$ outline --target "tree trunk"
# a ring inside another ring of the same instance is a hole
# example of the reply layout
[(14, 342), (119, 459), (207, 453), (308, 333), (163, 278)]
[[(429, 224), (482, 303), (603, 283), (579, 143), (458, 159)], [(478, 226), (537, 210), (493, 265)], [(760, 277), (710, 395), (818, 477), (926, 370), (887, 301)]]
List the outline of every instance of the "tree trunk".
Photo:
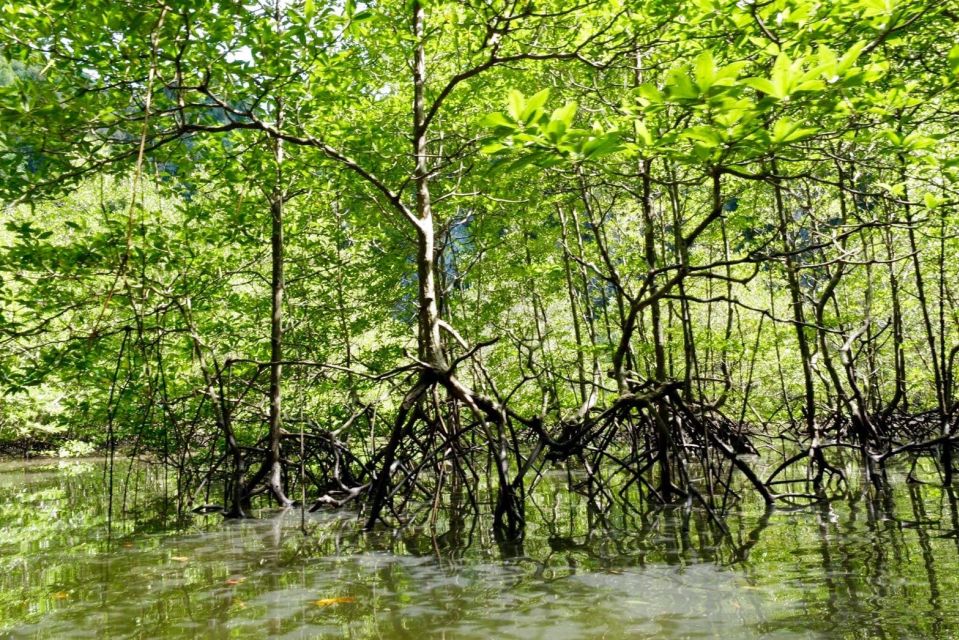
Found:
[[(272, 196), (270, 205), (272, 221), (271, 240), (271, 346), (270, 379), (269, 443), (267, 484), (270, 491), (281, 506), (288, 507), (292, 504), (282, 488), (282, 467), (280, 447), (282, 423), (281, 406), (282, 396), (283, 324), (284, 264), (283, 211), (284, 206), (282, 194), (277, 189)], [(278, 168), (282, 160), (282, 142), (278, 140), (276, 153)]]
[(417, 42), (415, 52), (413, 69), (414, 91), (413, 120), (413, 148), (415, 164), (414, 172), (417, 243), (419, 357), (425, 362), (441, 370), (448, 368), (442, 346), (438, 298), (435, 273), (435, 235), (429, 184), (429, 164), (425, 115), (426, 60), (424, 38), (424, 10), (420, 0), (413, 0), (413, 34)]
[[(788, 235), (788, 225), (781, 186), (778, 179), (773, 179), (773, 185), (775, 205), (778, 219), (778, 230), (785, 254), (784, 262), (787, 278), (787, 288), (789, 293), (797, 341), (800, 353), (804, 388), (804, 397), (803, 414), (807, 432), (810, 438), (810, 455), (817, 466), (816, 483), (818, 485), (824, 466), (824, 462), (820, 447), (821, 439), (817, 423), (815, 390), (812, 366), (812, 357), (803, 308), (801, 289), (797, 270), (792, 253), (795, 248)], [(772, 166), (773, 173), (779, 173), (774, 159)]]
[[(282, 464), (280, 448), (282, 421), (281, 406), (282, 394), (283, 328), (284, 262), (283, 214), (286, 195), (283, 188), (283, 170), (284, 154), (283, 141), (277, 138), (274, 143), (275, 181), (270, 198), (271, 224), (271, 317), (270, 340), (271, 351), (269, 396), (270, 400), (266, 486), (281, 506), (288, 507), (293, 503), (285, 494), (282, 483)], [(275, 102), (277, 130), (281, 130), (283, 123), (283, 102), (278, 97)], [(281, 4), (278, 0), (275, 7), (276, 30), (281, 31)]]

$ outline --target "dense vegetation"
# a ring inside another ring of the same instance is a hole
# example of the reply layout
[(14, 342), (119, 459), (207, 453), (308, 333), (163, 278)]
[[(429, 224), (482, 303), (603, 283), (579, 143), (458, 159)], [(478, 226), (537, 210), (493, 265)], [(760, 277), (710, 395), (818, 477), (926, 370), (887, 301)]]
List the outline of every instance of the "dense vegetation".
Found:
[(361, 505), (368, 525), (410, 516), (404, 504), (434, 504), (444, 486), (461, 487), (479, 509), (478, 478), (490, 478), (499, 533), (522, 536), (525, 494), (545, 464), (565, 461), (585, 468), (592, 500), (693, 501), (720, 517), (740, 479), (768, 503), (810, 500), (847, 484), (841, 456), (853, 454), (876, 485), (887, 460), (932, 451), (946, 483), (952, 480), (957, 413), (955, 369), (959, 345), (957, 210), (959, 203), (959, 6), (922, 0), (753, 0), (526, 2), (491, 0), (317, 3), (143, 2), (32, 0), (0, 5), (0, 188), (5, 226), (0, 235), (3, 439), (124, 449), (176, 467), (182, 506), (208, 501), (211, 487), (222, 487), (226, 512), (243, 516), (253, 496), (268, 492), (279, 504)]

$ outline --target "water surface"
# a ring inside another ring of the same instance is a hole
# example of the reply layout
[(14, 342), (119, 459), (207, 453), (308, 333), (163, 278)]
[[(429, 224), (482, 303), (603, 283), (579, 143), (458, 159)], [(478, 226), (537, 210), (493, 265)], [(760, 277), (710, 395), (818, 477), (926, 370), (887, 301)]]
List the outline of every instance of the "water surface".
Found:
[(959, 522), (955, 496), (935, 485), (898, 483), (881, 496), (856, 491), (829, 504), (765, 514), (758, 504), (746, 504), (730, 516), (727, 536), (700, 511), (676, 508), (643, 513), (615, 508), (599, 515), (584, 497), (567, 492), (565, 473), (548, 477), (537, 490), (525, 543), (506, 547), (495, 544), (486, 522), (466, 519), (457, 508), (440, 513), (434, 525), (362, 534), (349, 514), (310, 514), (303, 529), (299, 511), (261, 510), (257, 520), (225, 521), (217, 515), (177, 519), (162, 472), (143, 468), (114, 482), (114, 517), (108, 522), (108, 497), (102, 462), (0, 464), (0, 638), (511, 638), (555, 640), (589, 638), (942, 638), (959, 636)]

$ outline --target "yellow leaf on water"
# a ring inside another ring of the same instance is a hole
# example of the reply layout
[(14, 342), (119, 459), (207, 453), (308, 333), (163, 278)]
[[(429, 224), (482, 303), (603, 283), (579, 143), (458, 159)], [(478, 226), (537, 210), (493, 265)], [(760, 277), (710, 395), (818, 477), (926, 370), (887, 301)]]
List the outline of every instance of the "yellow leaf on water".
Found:
[(183, 556), (171, 556), (170, 559), (174, 561), (181, 562), (188, 562), (190, 558)]
[(314, 601), (313, 604), (319, 607), (326, 607), (338, 604), (347, 603), (351, 603), (355, 602), (355, 598), (351, 597), (334, 597), (330, 598), (325, 598)]
[(70, 597), (69, 593), (64, 591), (60, 591), (52, 594), (52, 597), (56, 599), (66, 599)]

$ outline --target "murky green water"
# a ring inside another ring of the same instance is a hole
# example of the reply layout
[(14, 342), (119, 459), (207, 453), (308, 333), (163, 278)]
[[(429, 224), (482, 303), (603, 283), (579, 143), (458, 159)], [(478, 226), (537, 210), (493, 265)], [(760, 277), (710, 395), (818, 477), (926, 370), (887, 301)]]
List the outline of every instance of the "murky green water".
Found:
[(959, 519), (954, 498), (936, 486), (899, 484), (886, 496), (873, 500), (859, 495), (825, 506), (763, 515), (751, 506), (729, 520), (731, 535), (725, 538), (701, 513), (673, 509), (640, 515), (612, 511), (604, 523), (588, 511), (584, 498), (567, 493), (562, 473), (544, 483), (530, 512), (530, 533), (521, 548), (500, 549), (483, 525), (441, 516), (435, 536), (427, 529), (362, 535), (345, 515), (312, 515), (303, 534), (298, 512), (261, 512), (259, 521), (225, 522), (217, 516), (201, 516), (176, 526), (173, 514), (164, 511), (162, 479), (149, 472), (127, 486), (127, 516), (120, 517), (121, 480), (116, 485), (115, 519), (108, 532), (102, 466), (92, 461), (63, 464), (0, 464), (0, 638), (544, 638), (551, 640), (590, 638), (946, 638), (959, 636)]

